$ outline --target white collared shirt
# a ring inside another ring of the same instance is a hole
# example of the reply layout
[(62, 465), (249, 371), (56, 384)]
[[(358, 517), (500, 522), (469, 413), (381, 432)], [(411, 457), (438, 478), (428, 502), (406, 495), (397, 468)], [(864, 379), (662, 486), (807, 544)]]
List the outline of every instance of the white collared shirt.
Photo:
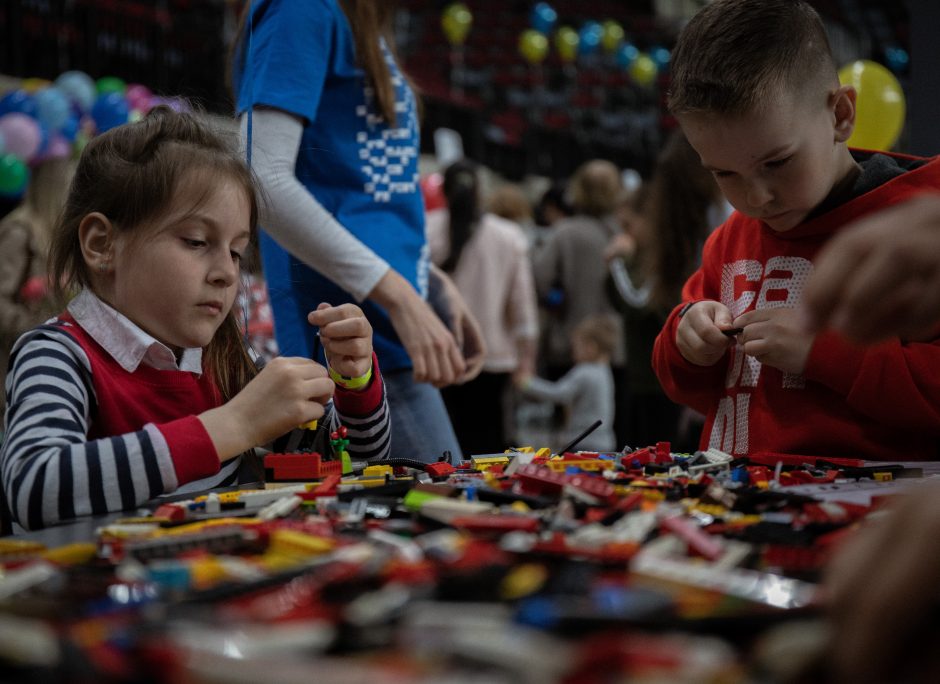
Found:
[(135, 372), (141, 364), (160, 370), (180, 370), (202, 375), (202, 348), (185, 348), (179, 361), (170, 348), (146, 332), (121, 313), (102, 300), (89, 289), (83, 289), (69, 304), (67, 308), (78, 324), (128, 372)]

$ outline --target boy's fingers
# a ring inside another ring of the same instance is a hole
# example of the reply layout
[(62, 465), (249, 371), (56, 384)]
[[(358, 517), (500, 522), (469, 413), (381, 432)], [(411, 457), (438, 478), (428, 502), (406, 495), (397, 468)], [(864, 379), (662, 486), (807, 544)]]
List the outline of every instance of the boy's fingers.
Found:
[(343, 304), (335, 307), (325, 303), (321, 303), (316, 310), (308, 314), (308, 323), (322, 327), (331, 323), (351, 318), (364, 317), (360, 308), (352, 304)]

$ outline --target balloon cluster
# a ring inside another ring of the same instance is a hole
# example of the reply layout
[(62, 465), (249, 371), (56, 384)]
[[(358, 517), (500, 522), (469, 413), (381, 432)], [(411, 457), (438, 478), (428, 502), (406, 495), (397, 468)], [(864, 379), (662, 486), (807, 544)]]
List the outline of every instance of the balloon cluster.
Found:
[(521, 33), (519, 39), (519, 50), (524, 59), (532, 65), (540, 64), (547, 56), (549, 49), (549, 38), (554, 30), (553, 42), (558, 55), (563, 63), (570, 64), (580, 57), (589, 57), (602, 51), (611, 56), (620, 68), (627, 70), (633, 80), (644, 87), (652, 85), (660, 73), (669, 67), (670, 53), (665, 47), (655, 46), (647, 52), (642, 52), (627, 40), (625, 31), (619, 23), (609, 19), (603, 22), (586, 21), (578, 31), (568, 25), (555, 28), (558, 18), (557, 12), (546, 2), (537, 2), (531, 10), (530, 27)]
[(67, 71), (52, 81), (36, 78), (24, 79), (19, 88), (0, 96), (0, 197), (15, 199), (21, 196), (29, 180), (29, 167), (53, 158), (63, 158), (79, 152), (93, 135), (141, 117), (157, 104), (167, 104), (177, 109), (185, 107), (180, 100), (155, 96), (146, 86), (126, 83), (118, 77), (103, 77), (96, 81), (82, 71)]

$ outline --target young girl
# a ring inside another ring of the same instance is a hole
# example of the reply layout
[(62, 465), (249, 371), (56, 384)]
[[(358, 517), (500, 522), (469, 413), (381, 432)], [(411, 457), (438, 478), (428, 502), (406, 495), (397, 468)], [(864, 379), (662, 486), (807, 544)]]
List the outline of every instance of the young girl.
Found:
[(611, 355), (617, 342), (618, 330), (610, 316), (597, 315), (586, 318), (574, 328), (570, 339), (575, 366), (556, 382), (530, 376), (517, 378), (517, 383), (522, 392), (531, 397), (566, 405), (570, 412), (564, 431), (564, 438), (567, 442), (576, 437), (598, 419), (602, 420), (602, 425), (585, 437), (575, 448), (584, 450), (611, 451), (616, 450), (615, 437), (612, 427), (614, 416), (614, 380), (610, 364)]
[[(14, 347), (8, 385), (7, 437), (0, 455), (3, 490), (13, 519), (29, 529), (80, 516), (130, 509), (158, 495), (224, 486), (249, 479), (245, 451), (279, 437), (275, 450), (294, 448), (305, 432), (293, 428), (318, 418), (331, 429), (347, 417), (353, 458), (382, 458), (388, 451), (388, 421), (383, 385), (372, 355), (371, 328), (357, 306), (321, 306), (307, 318), (319, 328), (330, 370), (306, 358), (275, 358), (259, 372), (243, 343), (232, 308), (238, 290), (240, 261), (254, 234), (259, 205), (250, 171), (223, 139), (194, 117), (158, 107), (143, 121), (113, 129), (90, 142), (81, 158), (51, 246), (49, 265), (52, 281), (65, 292), (79, 292), (62, 315), (22, 336)], [(357, 389), (335, 388), (330, 376)]]

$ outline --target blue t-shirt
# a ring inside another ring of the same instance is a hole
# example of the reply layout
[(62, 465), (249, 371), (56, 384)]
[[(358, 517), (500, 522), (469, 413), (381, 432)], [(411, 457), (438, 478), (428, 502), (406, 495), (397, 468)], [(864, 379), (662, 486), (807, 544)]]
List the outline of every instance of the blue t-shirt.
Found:
[[(242, 44), (244, 62), (234, 66), (238, 113), (242, 113), (257, 105), (270, 106), (304, 118), (304, 130), (296, 166), (297, 177), (324, 208), (361, 241), (383, 258), (425, 296), (427, 291), (428, 257), (425, 235), (423, 202), (418, 181), (419, 134), (414, 96), (383, 42), (382, 46), (396, 91), (397, 124), (391, 127), (381, 115), (365, 74), (356, 64), (353, 36), (343, 10), (332, 0), (258, 0), (252, 4), (251, 27)], [(262, 231), (261, 243), (264, 270), (275, 318), (277, 340), (283, 355), (311, 356), (313, 331), (305, 316), (323, 300), (335, 304), (354, 301), (351, 295), (289, 254)], [(361, 304), (374, 329), (374, 347), (385, 371), (412, 366), (384, 310), (368, 301)]]

